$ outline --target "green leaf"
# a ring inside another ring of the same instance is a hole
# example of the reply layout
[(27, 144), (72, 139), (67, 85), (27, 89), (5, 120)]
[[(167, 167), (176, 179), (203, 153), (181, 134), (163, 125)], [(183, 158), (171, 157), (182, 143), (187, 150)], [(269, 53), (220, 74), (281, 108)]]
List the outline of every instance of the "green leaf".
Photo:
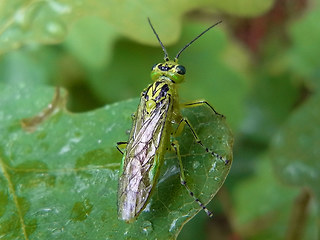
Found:
[(320, 88), (319, 79), (320, 58), (320, 54), (317, 50), (315, 44), (320, 41), (320, 29), (317, 23), (320, 19), (319, 13), (320, 7), (319, 2), (315, 1), (302, 18), (290, 25), (289, 31), (292, 43), (288, 50), (287, 61), (288, 61), (290, 70), (296, 74), (298, 79), (306, 82), (311, 91), (315, 88)]
[[(117, 103), (88, 113), (73, 114), (65, 110), (66, 93), (46, 87), (32, 87), (22, 84), (1, 86), (0, 97), (0, 236), (7, 239), (157, 239), (175, 239), (184, 223), (191, 219), (200, 209), (181, 184), (179, 178), (179, 167), (175, 154), (167, 153), (159, 181), (149, 205), (133, 224), (128, 224), (117, 219), (117, 183), (121, 154), (115, 149), (116, 141), (124, 141), (128, 138), (126, 131), (131, 127), (131, 115), (136, 109), (138, 99)], [(229, 171), (231, 164), (226, 166), (223, 162), (214, 158), (195, 142), (191, 132), (186, 128), (179, 140), (188, 185), (203, 203), (210, 201), (223, 183)], [(184, 109), (183, 114), (187, 116), (205, 145), (231, 160), (233, 139), (229, 129), (224, 121), (205, 106), (193, 109)]]
[(320, 98), (320, 94), (318, 93), (312, 96), (298, 109), (293, 113), (286, 123), (273, 139), (271, 147), (271, 153), (275, 170), (279, 178), (283, 181), (290, 184), (301, 187), (305, 187), (313, 191), (317, 200), (318, 208), (319, 210), (320, 196), (319, 186), (320, 178), (320, 163), (318, 160), (320, 153), (319, 143), (320, 135), (320, 130), (319, 126), (320, 118), (320, 112), (318, 111)]
[(113, 52), (114, 42), (118, 35), (112, 27), (105, 21), (97, 17), (86, 17), (79, 20), (72, 26), (64, 44), (71, 53), (77, 57), (83, 64), (85, 66), (92, 69), (104, 68), (109, 62)]
[(144, 0), (140, 1), (136, 0), (132, 1), (101, 0), (65, 1), (59, 0), (37, 1), (33, 0), (29, 1), (16, 0), (18, 1), (3, 1), (0, 10), (0, 52), (11, 50), (30, 42), (53, 43), (61, 42), (65, 37), (72, 24), (81, 17), (90, 15), (97, 16), (107, 21), (118, 32), (139, 42), (144, 43), (155, 44), (154, 39), (149, 32), (145, 31), (147, 24), (146, 17), (151, 17), (155, 23), (159, 24), (161, 29), (159, 33), (167, 43), (171, 43), (175, 41), (179, 34), (181, 26), (181, 17), (184, 13), (189, 12), (193, 9), (205, 8), (238, 15), (243, 16), (252, 16), (261, 14), (272, 6), (274, 0), (258, 1), (260, 0), (232, 1), (211, 1), (207, 0), (195, 1), (148, 1)]
[(253, 89), (249, 96), (246, 118), (243, 124), (243, 130), (252, 140), (261, 144), (267, 144), (281, 125), (288, 117), (299, 98), (299, 90), (295, 84), (293, 84), (292, 77), (287, 73), (272, 74), (266, 67), (261, 68), (257, 67), (256, 77), (257, 81), (253, 84)]
[[(286, 185), (279, 182), (275, 176), (272, 167), (271, 160), (265, 154), (256, 159), (255, 167), (256, 172), (237, 185), (233, 193), (233, 201), (235, 221), (235, 227), (244, 239), (246, 239), (250, 236), (255, 236), (251, 238), (261, 240), (270, 238), (275, 239), (284, 239), (286, 233), (282, 230), (287, 228), (288, 221), (292, 207), (294, 198), (298, 195), (298, 190), (290, 188)], [(254, 227), (258, 225), (260, 227)]]

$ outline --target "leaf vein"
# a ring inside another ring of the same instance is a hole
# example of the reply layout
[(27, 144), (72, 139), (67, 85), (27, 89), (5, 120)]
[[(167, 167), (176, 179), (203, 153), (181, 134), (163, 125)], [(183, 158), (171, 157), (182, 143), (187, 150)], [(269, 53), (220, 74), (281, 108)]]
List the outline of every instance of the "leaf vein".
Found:
[(0, 166), (4, 176), (8, 183), (9, 190), (11, 193), (12, 194), (14, 203), (16, 207), (18, 213), (19, 219), (24, 237), (24, 239), (28, 240), (29, 239), (26, 231), (26, 226), (23, 218), (21, 209), (19, 205), (18, 198), (15, 191), (10, 175), (7, 171), (7, 169), (6, 165), (1, 157), (0, 158)]

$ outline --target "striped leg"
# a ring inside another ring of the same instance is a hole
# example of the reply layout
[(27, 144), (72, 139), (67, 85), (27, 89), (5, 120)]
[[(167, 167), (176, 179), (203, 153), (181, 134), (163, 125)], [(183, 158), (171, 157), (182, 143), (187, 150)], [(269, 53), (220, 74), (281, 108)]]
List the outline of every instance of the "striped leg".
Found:
[(180, 134), (184, 128), (185, 125), (187, 124), (187, 125), (191, 131), (197, 143), (201, 145), (205, 150), (207, 152), (211, 154), (212, 156), (217, 158), (224, 162), (226, 166), (230, 161), (227, 159), (226, 159), (215, 152), (211, 150), (205, 146), (204, 146), (202, 142), (196, 133), (190, 122), (185, 118), (182, 118), (176, 130), (175, 135), (176, 136), (180, 135)]
[(206, 213), (209, 217), (213, 217), (213, 213), (207, 209), (205, 205), (199, 200), (189, 188), (186, 181), (184, 173), (184, 169), (183, 166), (179, 149), (179, 146), (177, 141), (173, 141), (175, 142), (172, 142), (172, 146), (174, 150), (175, 151), (179, 161), (180, 171), (180, 179), (181, 183), (186, 189), (190, 195), (199, 205)]

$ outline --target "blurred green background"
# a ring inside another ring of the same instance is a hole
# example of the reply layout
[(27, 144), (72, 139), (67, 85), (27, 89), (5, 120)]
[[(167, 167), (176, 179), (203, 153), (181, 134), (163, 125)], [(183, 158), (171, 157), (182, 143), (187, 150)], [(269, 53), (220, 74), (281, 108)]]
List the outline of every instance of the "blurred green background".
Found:
[(69, 95), (67, 105), (71, 112), (87, 112), (115, 102), (137, 97), (150, 82), (150, 70), (153, 65), (163, 60), (163, 53), (147, 22), (149, 17), (172, 58), (188, 42), (207, 27), (221, 19), (223, 23), (214, 28), (183, 52), (179, 62), (187, 68), (186, 82), (180, 86), (180, 101), (206, 99), (221, 113), (227, 117), (235, 138), (233, 165), (223, 187), (207, 208), (214, 210), (215, 218), (209, 219), (202, 211), (184, 226), (177, 239), (318, 239), (320, 226), (319, 214), (320, 184), (320, 116), (319, 105), (320, 51), (318, 45), (320, 41), (320, 5), (318, 1), (298, 0), (260, 1), (256, 0), (212, 1), (138, 1), (87, 0), (77, 1), (15, 1), (0, 2), (0, 86), (24, 84), (36, 88), (44, 85), (65, 87)]

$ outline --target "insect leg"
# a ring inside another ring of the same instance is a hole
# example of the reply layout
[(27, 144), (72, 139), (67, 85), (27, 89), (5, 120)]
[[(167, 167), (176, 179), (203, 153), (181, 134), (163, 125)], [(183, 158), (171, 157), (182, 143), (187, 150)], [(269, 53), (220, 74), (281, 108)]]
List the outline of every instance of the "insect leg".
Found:
[(128, 143), (129, 142), (117, 142), (117, 146), (116, 147), (118, 151), (122, 154), (124, 154), (122, 150), (119, 148), (126, 148), (126, 147)]
[(194, 194), (189, 188), (185, 179), (186, 179), (184, 174), (184, 170), (183, 166), (179, 149), (179, 145), (177, 141), (173, 141), (172, 144), (171, 144), (174, 150), (175, 151), (178, 158), (180, 169), (180, 179), (181, 183), (187, 190), (190, 195), (199, 205), (206, 213), (209, 217), (213, 217), (213, 213), (207, 209), (205, 205), (196, 197), (195, 198)]
[[(211, 150), (205, 146), (204, 146), (202, 142), (196, 133), (190, 122), (184, 117), (183, 117), (180, 122), (175, 132), (175, 136), (179, 135), (182, 131), (183, 130), (185, 125), (187, 124), (187, 125), (191, 131), (197, 143), (201, 145), (205, 150), (205, 151), (209, 153), (213, 156), (219, 159), (225, 163), (226, 166), (229, 162), (230, 161), (226, 159), (221, 156), (215, 152)], [(221, 116), (223, 116), (222, 114)]]
[(185, 108), (191, 107), (195, 107), (203, 105), (207, 105), (215, 114), (219, 115), (224, 118), (225, 116), (219, 113), (205, 100), (198, 100), (200, 101), (189, 102), (191, 103), (186, 103), (182, 104), (182, 107)]

